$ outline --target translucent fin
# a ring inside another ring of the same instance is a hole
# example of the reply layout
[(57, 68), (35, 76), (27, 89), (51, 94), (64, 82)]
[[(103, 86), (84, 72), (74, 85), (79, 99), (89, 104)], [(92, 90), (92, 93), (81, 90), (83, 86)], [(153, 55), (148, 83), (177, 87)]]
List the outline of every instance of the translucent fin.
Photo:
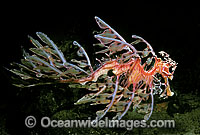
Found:
[(104, 29), (104, 32), (100, 34), (96, 35), (95, 34), (95, 38), (97, 38), (100, 42), (103, 45), (107, 47), (106, 50), (98, 52), (96, 53), (104, 53), (108, 51), (108, 48), (111, 54), (112, 54), (118, 51), (124, 50), (123, 49), (132, 52), (130, 53), (135, 53), (137, 51), (132, 45), (127, 43), (117, 32), (106, 23), (98, 17), (95, 17), (95, 19), (97, 23), (101, 29)]

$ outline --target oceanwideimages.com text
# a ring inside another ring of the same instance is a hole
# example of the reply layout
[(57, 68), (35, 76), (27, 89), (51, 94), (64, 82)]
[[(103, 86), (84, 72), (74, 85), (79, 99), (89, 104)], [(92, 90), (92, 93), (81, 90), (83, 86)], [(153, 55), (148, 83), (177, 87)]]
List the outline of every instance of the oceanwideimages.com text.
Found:
[(57, 128), (126, 128), (127, 130), (131, 130), (134, 128), (156, 128), (154, 127), (163, 128), (175, 128), (175, 121), (173, 120), (151, 120), (148, 122), (147, 122), (144, 120), (111, 120), (107, 118), (109, 117), (104, 117), (106, 118), (95, 122), (89, 117), (85, 120), (53, 120), (48, 117), (43, 117), (38, 121), (35, 120), (37, 119), (33, 116), (28, 116), (25, 120), (25, 125), (29, 128), (33, 128), (36, 124), (40, 124), (43, 128), (50, 128), (48, 127)]

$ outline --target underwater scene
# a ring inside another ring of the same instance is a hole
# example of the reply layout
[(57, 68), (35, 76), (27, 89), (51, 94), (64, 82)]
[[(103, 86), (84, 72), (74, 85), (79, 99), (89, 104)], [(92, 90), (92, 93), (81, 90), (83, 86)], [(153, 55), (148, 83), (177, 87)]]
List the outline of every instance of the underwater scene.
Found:
[[(43, 17), (35, 15), (27, 17), (21, 16), (18, 20), (10, 19), (8, 24), (5, 20), (5, 26), (9, 26), (4, 33), (5, 37), (2, 47), (1, 78), (2, 87), (0, 96), (0, 134), (6, 135), (25, 134), (29, 135), (98, 134), (102, 134), (123, 135), (127, 134), (152, 135), (161, 134), (165, 135), (192, 134), (200, 134), (200, 94), (199, 89), (200, 85), (199, 81), (200, 77), (200, 59), (198, 50), (200, 41), (200, 23), (198, 20), (198, 13), (195, 9), (189, 12), (184, 9), (176, 9), (172, 10), (168, 9), (157, 8), (145, 13), (141, 12), (136, 15), (132, 14), (128, 15), (66, 15), (61, 18), (55, 15)], [(46, 19), (51, 16), (51, 20)]]

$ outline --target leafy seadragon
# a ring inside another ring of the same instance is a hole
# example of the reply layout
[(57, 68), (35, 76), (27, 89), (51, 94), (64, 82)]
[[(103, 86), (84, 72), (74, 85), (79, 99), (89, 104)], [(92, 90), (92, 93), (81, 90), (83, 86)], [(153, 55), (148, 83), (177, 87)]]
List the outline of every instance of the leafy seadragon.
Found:
[[(34, 55), (30, 55), (26, 52), (23, 53), (24, 57), (21, 61), (22, 64), (16, 63), (12, 63), (20, 67), (20, 70), (12, 69), (10, 71), (18, 75), (23, 79), (26, 80), (30, 79), (37, 80), (47, 79), (52, 80), (56, 83), (70, 83), (70, 87), (86, 88), (92, 92), (79, 99), (75, 104), (92, 103), (90, 105), (105, 104), (105, 109), (96, 112), (97, 116), (95, 120), (97, 121), (106, 115), (107, 112), (116, 112), (116, 116), (112, 118), (119, 120), (126, 114), (130, 107), (132, 107), (138, 111), (145, 114), (144, 120), (148, 120), (152, 114), (154, 102), (154, 95), (158, 94), (162, 97), (172, 96), (173, 94), (170, 89), (168, 78), (172, 80), (174, 72), (177, 66), (177, 63), (171, 59), (167, 53), (163, 51), (159, 52), (163, 59), (157, 57), (150, 44), (139, 36), (133, 35), (134, 42), (128, 44), (117, 32), (101, 19), (97, 17), (95, 17), (96, 22), (103, 31), (102, 33), (94, 36), (100, 43), (94, 45), (104, 49), (102, 49), (95, 53), (106, 55), (100, 59), (95, 58), (99, 62), (99, 66), (97, 69), (93, 69), (89, 58), (85, 50), (78, 42), (74, 41), (73, 44), (79, 47), (77, 54), (85, 59), (80, 60), (72, 59), (71, 62), (67, 62), (63, 54), (52, 40), (43, 33), (39, 32), (36, 33), (42, 42), (42, 44), (37, 40), (28, 35), (35, 48), (30, 48)], [(44, 83), (40, 83), (26, 86), (22, 84), (14, 84), (20, 87), (29, 87), (44, 84), (48, 84), (52, 82), (48, 82)]]

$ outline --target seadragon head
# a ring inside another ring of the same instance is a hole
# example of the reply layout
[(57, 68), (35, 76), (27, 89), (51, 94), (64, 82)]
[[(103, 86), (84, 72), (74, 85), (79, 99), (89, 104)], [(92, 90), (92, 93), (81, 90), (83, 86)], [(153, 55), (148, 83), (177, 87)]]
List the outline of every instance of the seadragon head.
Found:
[(173, 75), (178, 63), (177, 63), (169, 57), (169, 54), (165, 53), (167, 52), (161, 51), (158, 53), (165, 59), (162, 61), (163, 65), (162, 73), (165, 74), (171, 81), (173, 79)]
[[(154, 75), (154, 79), (156, 83), (155, 84), (155, 88), (158, 88), (154, 90), (157, 92), (158, 90), (160, 94), (160, 98), (161, 97), (173, 96), (174, 94), (175, 93), (171, 92), (169, 83), (168, 79), (172, 80), (173, 78), (174, 73), (178, 63), (177, 63), (169, 57), (169, 54), (165, 53), (167, 52), (161, 51), (158, 53), (160, 54), (162, 58), (156, 58), (156, 62), (157, 62), (155, 65), (157, 68), (156, 74)], [(164, 90), (160, 88), (162, 87), (160, 86), (164, 86)]]

